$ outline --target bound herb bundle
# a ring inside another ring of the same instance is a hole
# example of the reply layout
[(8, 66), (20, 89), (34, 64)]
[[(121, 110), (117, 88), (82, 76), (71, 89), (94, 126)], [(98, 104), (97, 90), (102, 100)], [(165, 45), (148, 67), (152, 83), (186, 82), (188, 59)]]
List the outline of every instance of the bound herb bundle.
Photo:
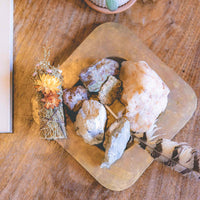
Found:
[(50, 50), (44, 49), (44, 59), (36, 66), (35, 71), (33, 74), (34, 84), (34, 88), (35, 88), (37, 92), (38, 108), (38, 112), (40, 124), (40, 128), (41, 134), (45, 139), (49, 139), (66, 138), (66, 132), (64, 120), (64, 116), (62, 100), (62, 93), (63, 95), (62, 87), (62, 83), (63, 79), (62, 78), (61, 71), (50, 64), (49, 59), (50, 54)]

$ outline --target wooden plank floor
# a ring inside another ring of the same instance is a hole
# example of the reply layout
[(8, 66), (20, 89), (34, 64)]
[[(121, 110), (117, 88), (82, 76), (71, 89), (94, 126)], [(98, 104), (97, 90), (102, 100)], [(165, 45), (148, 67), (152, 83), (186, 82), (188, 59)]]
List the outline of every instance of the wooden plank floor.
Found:
[(15, 0), (14, 27), (14, 134), (0, 134), (0, 199), (60, 199), (109, 199), (160, 200), (164, 199), (185, 200), (195, 200), (200, 199), (200, 181), (190, 177), (184, 177), (159, 163), (154, 162), (136, 183), (127, 190), (120, 192), (114, 192), (104, 188), (98, 183), (66, 152), (55, 142), (42, 140), (39, 135), (39, 130), (32, 117), (31, 110), (31, 98), (34, 93), (31, 77), (34, 67), (43, 55), (42, 45), (52, 46), (51, 57), (51, 62), (55, 64), (62, 64), (80, 43), (99, 25), (105, 22), (118, 22), (128, 27), (162, 60), (179, 74), (196, 92), (198, 99), (198, 105), (197, 110), (192, 118), (174, 140), (187, 142), (192, 146), (200, 150), (200, 52), (200, 0), (156, 0), (153, 4), (150, 0), (145, 3), (139, 0), (128, 11), (114, 15), (105, 15), (92, 10), (81, 0), (27, 0)]

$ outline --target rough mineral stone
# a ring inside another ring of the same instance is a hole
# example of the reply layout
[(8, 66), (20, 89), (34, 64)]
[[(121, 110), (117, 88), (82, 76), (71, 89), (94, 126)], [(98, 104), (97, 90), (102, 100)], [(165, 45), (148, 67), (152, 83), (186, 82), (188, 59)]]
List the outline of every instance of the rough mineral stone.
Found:
[(105, 134), (105, 141), (104, 143), (106, 151), (105, 152), (105, 157), (103, 163), (101, 164), (101, 168), (108, 168), (117, 160), (121, 158), (121, 156), (122, 156), (130, 137), (130, 124), (128, 120), (124, 118), (122, 118), (119, 120), (114, 122), (109, 128)]
[(165, 109), (167, 105), (168, 99), (169, 90), (167, 86), (156, 73), (156, 72), (151, 69), (146, 62), (142, 61), (136, 62), (131, 61), (127, 61), (122, 63), (120, 75), (120, 79), (122, 80), (123, 84), (123, 91), (121, 100), (126, 106), (127, 111), (126, 116), (131, 124), (131, 130), (135, 132), (145, 132), (151, 129), (151, 128), (155, 123), (158, 117)]
[(119, 73), (119, 65), (116, 61), (109, 59), (107, 59), (105, 58), (93, 65), (83, 70), (80, 75), (80, 79), (83, 83), (85, 87), (90, 91), (88, 92), (98, 92), (100, 89), (102, 85), (107, 79), (110, 75), (115, 75)]
[(106, 110), (104, 106), (102, 104), (95, 100), (85, 100), (83, 103), (82, 107), (79, 111), (76, 118), (75, 127), (76, 133), (81, 136), (82, 136), (85, 142), (91, 145), (102, 143), (104, 135), (104, 130), (107, 117)]
[(120, 96), (121, 88), (121, 81), (116, 78), (113, 76), (109, 76), (108, 80), (104, 83), (99, 93), (99, 97), (98, 95), (100, 102), (101, 100), (101, 103), (105, 104), (110, 105)]
[(86, 90), (83, 86), (79, 85), (80, 86), (75, 86), (70, 89), (65, 89), (63, 93), (63, 100), (65, 105), (71, 110), (75, 112), (79, 110), (82, 105), (83, 101), (88, 99), (88, 95), (87, 88)]

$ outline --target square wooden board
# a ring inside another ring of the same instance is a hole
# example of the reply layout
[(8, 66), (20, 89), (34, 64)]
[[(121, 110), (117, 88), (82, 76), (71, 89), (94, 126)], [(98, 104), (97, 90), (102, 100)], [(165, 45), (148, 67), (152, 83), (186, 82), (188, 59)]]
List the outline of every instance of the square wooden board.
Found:
[[(133, 32), (132, 32), (122, 25), (115, 23), (106, 23), (96, 28), (61, 66), (63, 72), (64, 80), (63, 88), (70, 88), (78, 81), (81, 70), (87, 67), (96, 61), (105, 57), (116, 56), (124, 58), (128, 60), (138, 61), (143, 60), (147, 62), (158, 74), (170, 89), (169, 101), (165, 112), (161, 114), (157, 122), (158, 127), (162, 127), (157, 133), (165, 133), (166, 138), (172, 139), (187, 122), (192, 116), (196, 108), (197, 100), (196, 96), (192, 88), (171, 69), (165, 64), (135, 36)], [(104, 157), (104, 152), (95, 146), (91, 146), (85, 143), (82, 138), (76, 135), (74, 129), (73, 124), (68, 117), (67, 122), (67, 126), (68, 138), (63, 140), (57, 140), (57, 142), (81, 164), (97, 181), (105, 187), (112, 190), (119, 191), (123, 190), (129, 187), (137, 181), (137, 180), (153, 161), (150, 155), (136, 144), (126, 150), (122, 158), (112, 165), (110, 169), (101, 169), (100, 165)]]

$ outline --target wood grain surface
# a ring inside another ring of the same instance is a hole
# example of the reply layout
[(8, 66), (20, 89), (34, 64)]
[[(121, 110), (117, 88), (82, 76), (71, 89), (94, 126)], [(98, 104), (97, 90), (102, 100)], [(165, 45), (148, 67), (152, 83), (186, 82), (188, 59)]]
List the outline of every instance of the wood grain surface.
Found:
[(162, 60), (179, 74), (196, 92), (198, 99), (198, 105), (197, 110), (192, 118), (176, 137), (175, 141), (184, 141), (196, 148), (200, 149), (200, 36), (200, 0), (158, 0), (153, 3), (149, 0), (145, 3), (139, 0), (127, 11), (117, 15), (105, 15), (92, 10), (81, 0), (51, 0), (47, 1), (41, 0), (15, 0), (14, 29), (14, 134), (0, 134), (0, 199), (76, 199), (132, 199), (138, 200), (143, 199), (151, 200), (174, 199), (196, 200), (200, 199), (200, 181), (190, 177), (184, 177), (159, 163), (154, 162), (136, 183), (128, 189), (121, 192), (113, 192), (103, 187), (98, 183), (61, 147), (54, 141), (49, 142), (40, 138), (38, 126), (33, 121), (30, 101), (34, 91), (32, 85), (31, 76), (34, 66), (41, 58), (43, 54), (42, 45), (52, 46), (51, 62), (55, 64), (62, 64), (74, 50), (94, 28), (103, 23), (109, 21), (118, 22), (128, 27)]

